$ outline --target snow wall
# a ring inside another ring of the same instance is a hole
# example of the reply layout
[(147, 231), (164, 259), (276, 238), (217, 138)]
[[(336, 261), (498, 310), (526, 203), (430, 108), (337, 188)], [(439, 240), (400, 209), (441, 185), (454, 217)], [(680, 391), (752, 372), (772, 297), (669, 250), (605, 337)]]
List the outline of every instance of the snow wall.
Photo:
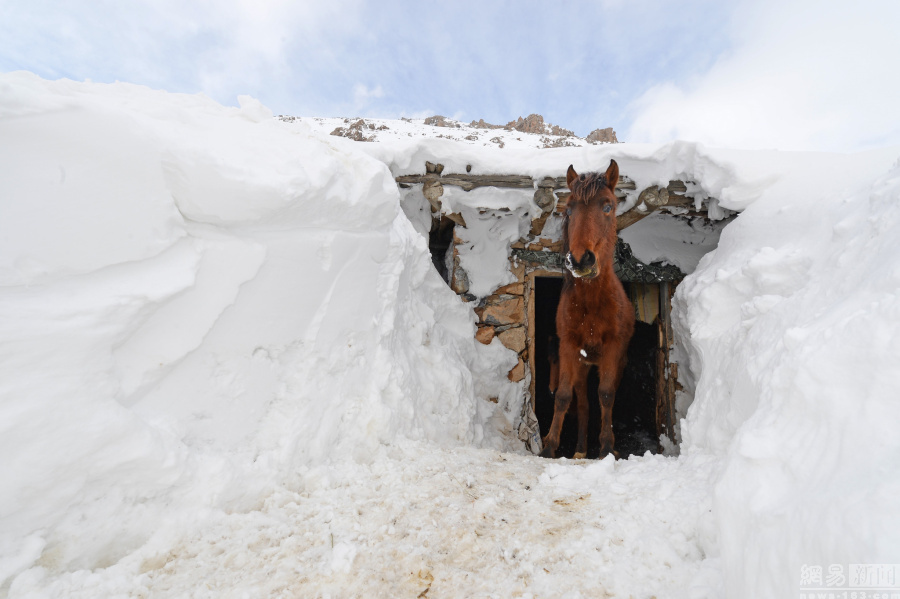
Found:
[(474, 318), (434, 272), (424, 241), (401, 212), (392, 175), (419, 171), (427, 159), (457, 171), (554, 175), (570, 163), (586, 171), (604, 166), (612, 156), (640, 188), (677, 178), (696, 181), (725, 207), (744, 211), (679, 289), (675, 302), (679, 355), (690, 408), (683, 426), (683, 453), (712, 454), (721, 466), (711, 487), (715, 500), (705, 531), (710, 597), (794, 597), (803, 564), (900, 563), (900, 442), (892, 426), (900, 420), (900, 345), (900, 174), (896, 149), (853, 155), (721, 151), (681, 142), (660, 147), (627, 145), (502, 152), (438, 140), (367, 145), (314, 134), (300, 123), (280, 124), (256, 100), (241, 98), (241, 108), (224, 108), (201, 96), (171, 95), (136, 86), (46, 82), (24, 72), (0, 76), (0, 554), (0, 581), (36, 564), (51, 571), (108, 566), (132, 549), (202, 520), (205, 510), (246, 510), (309, 463), (348, 458), (362, 462), (397, 438), (515, 450), (512, 434), (522, 389), (503, 380), (514, 359), (498, 342), (486, 347), (473, 342)]
[[(722, 469), (714, 488), (712, 535), (708, 549), (712, 567), (723, 572), (727, 597), (797, 597), (803, 568), (820, 568), (819, 588), (826, 584), (832, 566), (840, 567), (842, 586), (851, 581), (850, 564), (900, 564), (900, 354), (900, 162), (900, 148), (849, 156), (808, 154), (780, 158), (792, 167), (723, 231), (718, 249), (703, 259), (697, 271), (678, 288), (674, 303), (676, 336), (683, 341), (689, 358), (694, 400), (682, 425), (683, 451), (708, 451), (721, 457)], [(767, 169), (774, 174), (785, 169), (773, 163)], [(773, 153), (764, 162), (776, 162), (780, 155)]]
[(110, 564), (149, 539), (164, 523), (174, 529), (210, 509), (249, 510), (271, 489), (309, 462), (346, 458), (365, 461), (380, 445), (401, 438), (506, 448), (519, 388), (504, 379), (517, 358), (498, 343), (487, 347), (474, 342), (474, 317), (435, 273), (425, 243), (399, 209), (397, 187), (384, 164), (303, 129), (286, 130), (258, 101), (241, 97), (241, 108), (225, 108), (202, 96), (173, 95), (125, 84), (104, 85), (45, 81), (24, 72), (0, 76), (0, 481), (0, 582), (34, 563), (52, 569), (92, 568)]

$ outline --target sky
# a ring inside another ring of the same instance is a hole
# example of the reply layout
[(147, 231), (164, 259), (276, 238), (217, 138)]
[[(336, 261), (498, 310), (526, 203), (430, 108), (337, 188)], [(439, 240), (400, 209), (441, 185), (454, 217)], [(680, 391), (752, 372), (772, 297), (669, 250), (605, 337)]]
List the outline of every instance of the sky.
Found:
[(656, 142), (685, 139), (722, 147), (794, 150), (856, 151), (900, 143), (900, 0), (695, 0), (463, 1), (335, 0), (308, 2), (281, 0), (0, 0), (0, 72), (27, 70), (46, 78), (136, 83), (173, 92), (203, 93), (226, 105), (237, 105), (237, 95), (254, 95), (275, 113), (302, 116), (425, 117), (438, 114), (464, 121), (483, 119), (497, 125), (533, 113), (583, 136), (595, 128), (614, 127), (621, 141)]

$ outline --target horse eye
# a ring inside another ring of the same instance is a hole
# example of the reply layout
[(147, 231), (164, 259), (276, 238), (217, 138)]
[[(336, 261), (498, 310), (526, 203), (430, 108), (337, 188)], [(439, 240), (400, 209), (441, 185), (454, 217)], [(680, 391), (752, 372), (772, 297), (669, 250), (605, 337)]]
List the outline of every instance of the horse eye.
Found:
[(566, 214), (567, 216), (571, 216), (572, 210), (571, 208), (567, 208), (566, 210)]
[(609, 213), (611, 212), (612, 206), (609, 204), (608, 204), (604, 206), (603, 211), (605, 213)]

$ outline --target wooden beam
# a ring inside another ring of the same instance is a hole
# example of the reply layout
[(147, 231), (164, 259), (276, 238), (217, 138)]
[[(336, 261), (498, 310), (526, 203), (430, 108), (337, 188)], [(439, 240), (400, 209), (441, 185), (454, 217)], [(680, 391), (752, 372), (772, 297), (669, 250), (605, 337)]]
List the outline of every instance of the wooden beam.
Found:
[[(456, 185), (467, 191), (480, 187), (490, 186), (504, 188), (535, 189), (535, 182), (532, 177), (524, 175), (476, 175), (457, 173), (452, 173), (440, 176), (434, 173), (428, 173), (424, 175), (402, 175), (394, 178), (398, 184), (421, 184), (439, 177), (439, 182), (444, 185)], [(538, 186), (556, 189), (566, 189), (565, 177), (551, 178), (547, 177), (539, 180)], [(636, 189), (636, 183), (623, 175), (617, 185), (616, 190), (631, 190)]]
[[(466, 192), (478, 187), (490, 186), (504, 188), (534, 189), (534, 181), (530, 176), (514, 175), (475, 175), (451, 173), (440, 177), (440, 183), (444, 185), (453, 185), (462, 187)], [(412, 184), (423, 183), (427, 180), (432, 180), (435, 175), (404, 175), (394, 178), (399, 183)]]
[(636, 207), (618, 216), (616, 223), (618, 232), (632, 225), (653, 213), (654, 210), (648, 210), (644, 212), (637, 210)]

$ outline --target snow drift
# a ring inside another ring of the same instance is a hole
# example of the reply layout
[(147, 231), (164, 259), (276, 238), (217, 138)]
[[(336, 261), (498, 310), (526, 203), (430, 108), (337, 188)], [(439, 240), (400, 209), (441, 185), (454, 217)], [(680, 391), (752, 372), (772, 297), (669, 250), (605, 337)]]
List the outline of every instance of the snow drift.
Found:
[(100, 85), (45, 81), (22, 72), (0, 78), (0, 227), (0, 481), (0, 581), (35, 563), (54, 569), (90, 568), (109, 564), (145, 541), (163, 523), (196, 518), (201, 508), (246, 509), (303, 463), (345, 457), (365, 461), (375, 446), (400, 436), (440, 443), (503, 446), (504, 407), (477, 399), (478, 374), (489, 385), (511, 366), (503, 347), (475, 347), (473, 317), (434, 272), (426, 246), (399, 209), (397, 189), (385, 165), (302, 129), (285, 130), (256, 100), (241, 98), (241, 108), (224, 108), (202, 96), (172, 95), (126, 84)]
[(714, 491), (713, 512), (718, 538), (708, 549), (720, 558), (728, 597), (792, 596), (797, 590), (802, 567), (820, 567), (825, 574), (835, 564), (849, 577), (849, 564), (900, 564), (900, 438), (895, 431), (900, 418), (900, 262), (900, 164), (873, 181), (859, 172), (883, 163), (884, 152), (852, 157), (810, 156), (815, 169), (801, 190), (784, 183), (775, 186), (725, 230), (719, 246), (679, 288), (675, 298), (678, 335), (687, 345), (696, 386), (695, 398), (683, 425), (684, 447), (688, 452), (703, 450), (722, 456), (722, 470)]

